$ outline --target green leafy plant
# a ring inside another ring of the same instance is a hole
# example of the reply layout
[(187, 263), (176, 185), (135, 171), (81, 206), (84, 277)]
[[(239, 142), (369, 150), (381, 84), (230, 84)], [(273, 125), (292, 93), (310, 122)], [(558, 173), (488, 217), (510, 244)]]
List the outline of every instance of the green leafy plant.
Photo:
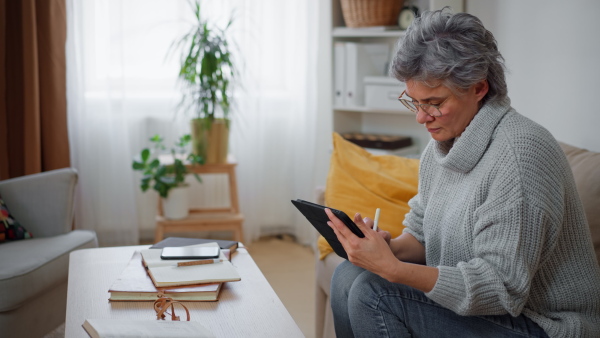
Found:
[(221, 108), (224, 118), (227, 119), (230, 111), (230, 82), (235, 76), (236, 72), (232, 62), (231, 49), (225, 35), (233, 22), (230, 18), (225, 28), (221, 29), (210, 25), (208, 21), (201, 17), (201, 7), (200, 0), (192, 0), (190, 5), (194, 13), (195, 20), (190, 31), (172, 45), (171, 49), (181, 50), (181, 66), (179, 72), (180, 85), (183, 93), (179, 108), (185, 110), (193, 110), (197, 118), (206, 118), (210, 124), (215, 118), (217, 107)]
[[(158, 155), (166, 149), (163, 143), (164, 139), (157, 134), (153, 136), (150, 140), (154, 146), (153, 151), (149, 148), (145, 148), (140, 152), (139, 160), (134, 159), (132, 165), (133, 170), (140, 171), (144, 174), (141, 180), (140, 187), (143, 192), (147, 191), (150, 187), (157, 191), (161, 197), (166, 198), (170, 189), (185, 185), (185, 176), (188, 172), (185, 163), (196, 164), (204, 164), (203, 158), (194, 154), (190, 154), (186, 155), (186, 147), (191, 140), (191, 136), (188, 134), (182, 136), (175, 142), (174, 147), (170, 149), (171, 159), (166, 159), (161, 162)], [(200, 176), (193, 172), (196, 179), (201, 182)]]

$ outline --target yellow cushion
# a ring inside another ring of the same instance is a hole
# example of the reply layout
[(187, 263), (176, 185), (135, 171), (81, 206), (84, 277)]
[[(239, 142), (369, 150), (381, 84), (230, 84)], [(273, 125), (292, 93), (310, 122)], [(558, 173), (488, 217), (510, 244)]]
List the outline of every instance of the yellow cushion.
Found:
[[(402, 223), (409, 210), (408, 201), (418, 192), (418, 178), (419, 160), (392, 155), (373, 155), (364, 149), (344, 139), (339, 134), (333, 133), (333, 152), (331, 157), (330, 168), (326, 184), (325, 197), (325, 205), (343, 211), (352, 219), (357, 211), (364, 217), (374, 218), (375, 210), (380, 207), (379, 229), (391, 232), (392, 238), (400, 235), (404, 227)], [(321, 259), (333, 251), (324, 238), (320, 236), (318, 240), (318, 247)]]

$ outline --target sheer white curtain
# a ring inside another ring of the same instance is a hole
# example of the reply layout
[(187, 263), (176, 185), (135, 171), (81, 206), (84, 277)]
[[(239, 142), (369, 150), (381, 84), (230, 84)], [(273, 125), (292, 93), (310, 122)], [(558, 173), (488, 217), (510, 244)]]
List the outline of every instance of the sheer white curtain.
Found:
[[(76, 226), (97, 231), (101, 245), (124, 245), (138, 243), (140, 230), (153, 229), (157, 198), (154, 192), (142, 194), (138, 186), (139, 175), (131, 170), (131, 160), (147, 143), (150, 136), (158, 132), (172, 142), (177, 136), (188, 132), (187, 115), (174, 113), (179, 96), (176, 86), (177, 57), (164, 58), (172, 41), (187, 31), (186, 21), (191, 14), (187, 1), (151, 0), (70, 0), (68, 7), (68, 104), (72, 163), (80, 175), (76, 215)], [(236, 90), (230, 149), (239, 164), (237, 170), (241, 209), (245, 216), (245, 239), (249, 242), (267, 233), (291, 233), (304, 243), (311, 243), (315, 234), (292, 208), (290, 198), (312, 198), (314, 187), (313, 167), (314, 156), (315, 104), (316, 22), (317, 1), (232, 0), (228, 1), (204, 1), (204, 13), (218, 22), (225, 23), (233, 9), (234, 14), (233, 39), (238, 44), (237, 61), (240, 66), (242, 85)], [(209, 179), (199, 189), (208, 188)]]
[(313, 174), (314, 166), (316, 110), (316, 91), (315, 87), (317, 48), (317, 1), (279, 1), (275, 0), (263, 1), (246, 0), (244, 4), (243, 30), (237, 31), (238, 41), (244, 62), (245, 80), (233, 126), (232, 150), (239, 161), (239, 172), (241, 208), (245, 215), (246, 237), (252, 239), (266, 233), (293, 233), (302, 243), (310, 243), (314, 238), (314, 233), (306, 221), (291, 205), (290, 200), (295, 198), (312, 199), (315, 187)]

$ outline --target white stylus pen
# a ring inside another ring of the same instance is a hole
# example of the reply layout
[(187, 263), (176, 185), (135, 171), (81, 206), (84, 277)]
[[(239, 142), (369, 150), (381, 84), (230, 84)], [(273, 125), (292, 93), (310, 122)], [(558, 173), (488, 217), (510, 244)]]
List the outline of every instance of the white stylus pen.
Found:
[(373, 230), (377, 231), (378, 227), (378, 223), (380, 214), (380, 208), (377, 208), (376, 210), (374, 222)]

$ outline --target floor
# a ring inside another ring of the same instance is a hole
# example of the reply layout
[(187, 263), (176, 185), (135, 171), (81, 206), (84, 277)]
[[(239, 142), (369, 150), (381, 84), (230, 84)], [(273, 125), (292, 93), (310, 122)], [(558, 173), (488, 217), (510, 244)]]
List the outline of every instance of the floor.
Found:
[(247, 246), (248, 250), (256, 263), (304, 334), (308, 338), (315, 337), (315, 322), (314, 318), (315, 312), (315, 255), (312, 248), (297, 244), (291, 237), (285, 236), (266, 237)]
[[(252, 257), (303, 333), (308, 338), (315, 338), (314, 304), (315, 300), (315, 255), (312, 248), (299, 245), (290, 236), (272, 236), (263, 238), (246, 246)], [(45, 336), (45, 338), (64, 338), (64, 324)]]

